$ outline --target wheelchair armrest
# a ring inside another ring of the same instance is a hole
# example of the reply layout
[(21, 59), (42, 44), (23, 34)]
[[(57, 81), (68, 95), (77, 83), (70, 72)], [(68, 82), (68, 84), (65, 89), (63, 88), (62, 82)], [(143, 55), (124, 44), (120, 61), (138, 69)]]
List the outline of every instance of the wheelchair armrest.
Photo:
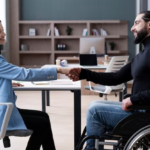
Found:
[(146, 110), (150, 110), (150, 106), (146, 105), (133, 105), (128, 107), (129, 109), (133, 109)]

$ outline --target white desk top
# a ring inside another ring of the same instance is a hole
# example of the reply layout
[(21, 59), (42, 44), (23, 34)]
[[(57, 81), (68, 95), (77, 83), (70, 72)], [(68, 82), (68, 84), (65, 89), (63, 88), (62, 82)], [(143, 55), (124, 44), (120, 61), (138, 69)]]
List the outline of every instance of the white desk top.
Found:
[[(80, 90), (81, 88), (81, 82), (79, 81), (76, 82), (75, 83), (74, 81), (72, 85), (63, 85), (65, 84), (61, 85), (60, 84), (56, 85), (50, 85), (52, 84), (46, 85), (35, 85), (31, 82), (22, 82), (20, 83), (24, 85), (24, 87), (13, 87), (14, 90), (18, 91), (33, 90)], [(68, 79), (59, 79), (55, 82), (64, 81), (66, 81), (64, 80), (68, 81)]]
[[(102, 65), (92, 66), (82, 66), (78, 64), (69, 64), (69, 65), (65, 67), (70, 68), (78, 68), (91, 69), (105, 69), (108, 67), (106, 65)], [(45, 65), (41, 67), (43, 68), (56, 67), (60, 67), (62, 66), (52, 65)]]

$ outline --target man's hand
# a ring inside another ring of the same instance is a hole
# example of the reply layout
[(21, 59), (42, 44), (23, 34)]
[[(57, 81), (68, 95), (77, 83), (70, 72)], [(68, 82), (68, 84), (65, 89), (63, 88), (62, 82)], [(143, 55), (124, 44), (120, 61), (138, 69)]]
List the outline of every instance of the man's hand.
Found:
[(80, 74), (81, 72), (81, 68), (72, 68), (71, 70), (70, 68), (69, 74), (66, 75), (70, 78), (70, 79), (74, 81), (78, 81), (79, 79)]
[(127, 108), (132, 105), (132, 103), (130, 99), (130, 97), (127, 98), (122, 101), (122, 108), (124, 111), (128, 111), (131, 110)]
[(15, 87), (20, 87), (25, 86), (19, 83), (12, 83), (12, 86)]

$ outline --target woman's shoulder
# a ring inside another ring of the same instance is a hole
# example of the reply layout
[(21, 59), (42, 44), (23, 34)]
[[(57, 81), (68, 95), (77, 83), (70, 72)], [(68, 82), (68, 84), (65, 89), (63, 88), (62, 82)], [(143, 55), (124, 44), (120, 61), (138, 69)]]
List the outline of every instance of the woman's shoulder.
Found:
[(3, 61), (1, 60), (6, 61), (6, 60), (1, 54), (0, 56), (0, 61)]

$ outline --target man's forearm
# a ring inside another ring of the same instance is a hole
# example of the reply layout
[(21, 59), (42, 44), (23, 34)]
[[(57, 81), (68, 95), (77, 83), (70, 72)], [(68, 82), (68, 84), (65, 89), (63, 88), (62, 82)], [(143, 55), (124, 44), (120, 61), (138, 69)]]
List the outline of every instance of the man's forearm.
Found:
[(91, 81), (97, 84), (107, 85), (109, 86), (113, 86), (123, 83), (132, 79), (132, 77), (131, 76), (127, 74), (128, 72), (125, 75), (124, 71), (120, 72), (105, 72), (107, 73), (99, 72), (100, 73), (91, 71), (90, 70), (82, 69), (80, 75), (80, 80), (85, 79), (88, 81)]

